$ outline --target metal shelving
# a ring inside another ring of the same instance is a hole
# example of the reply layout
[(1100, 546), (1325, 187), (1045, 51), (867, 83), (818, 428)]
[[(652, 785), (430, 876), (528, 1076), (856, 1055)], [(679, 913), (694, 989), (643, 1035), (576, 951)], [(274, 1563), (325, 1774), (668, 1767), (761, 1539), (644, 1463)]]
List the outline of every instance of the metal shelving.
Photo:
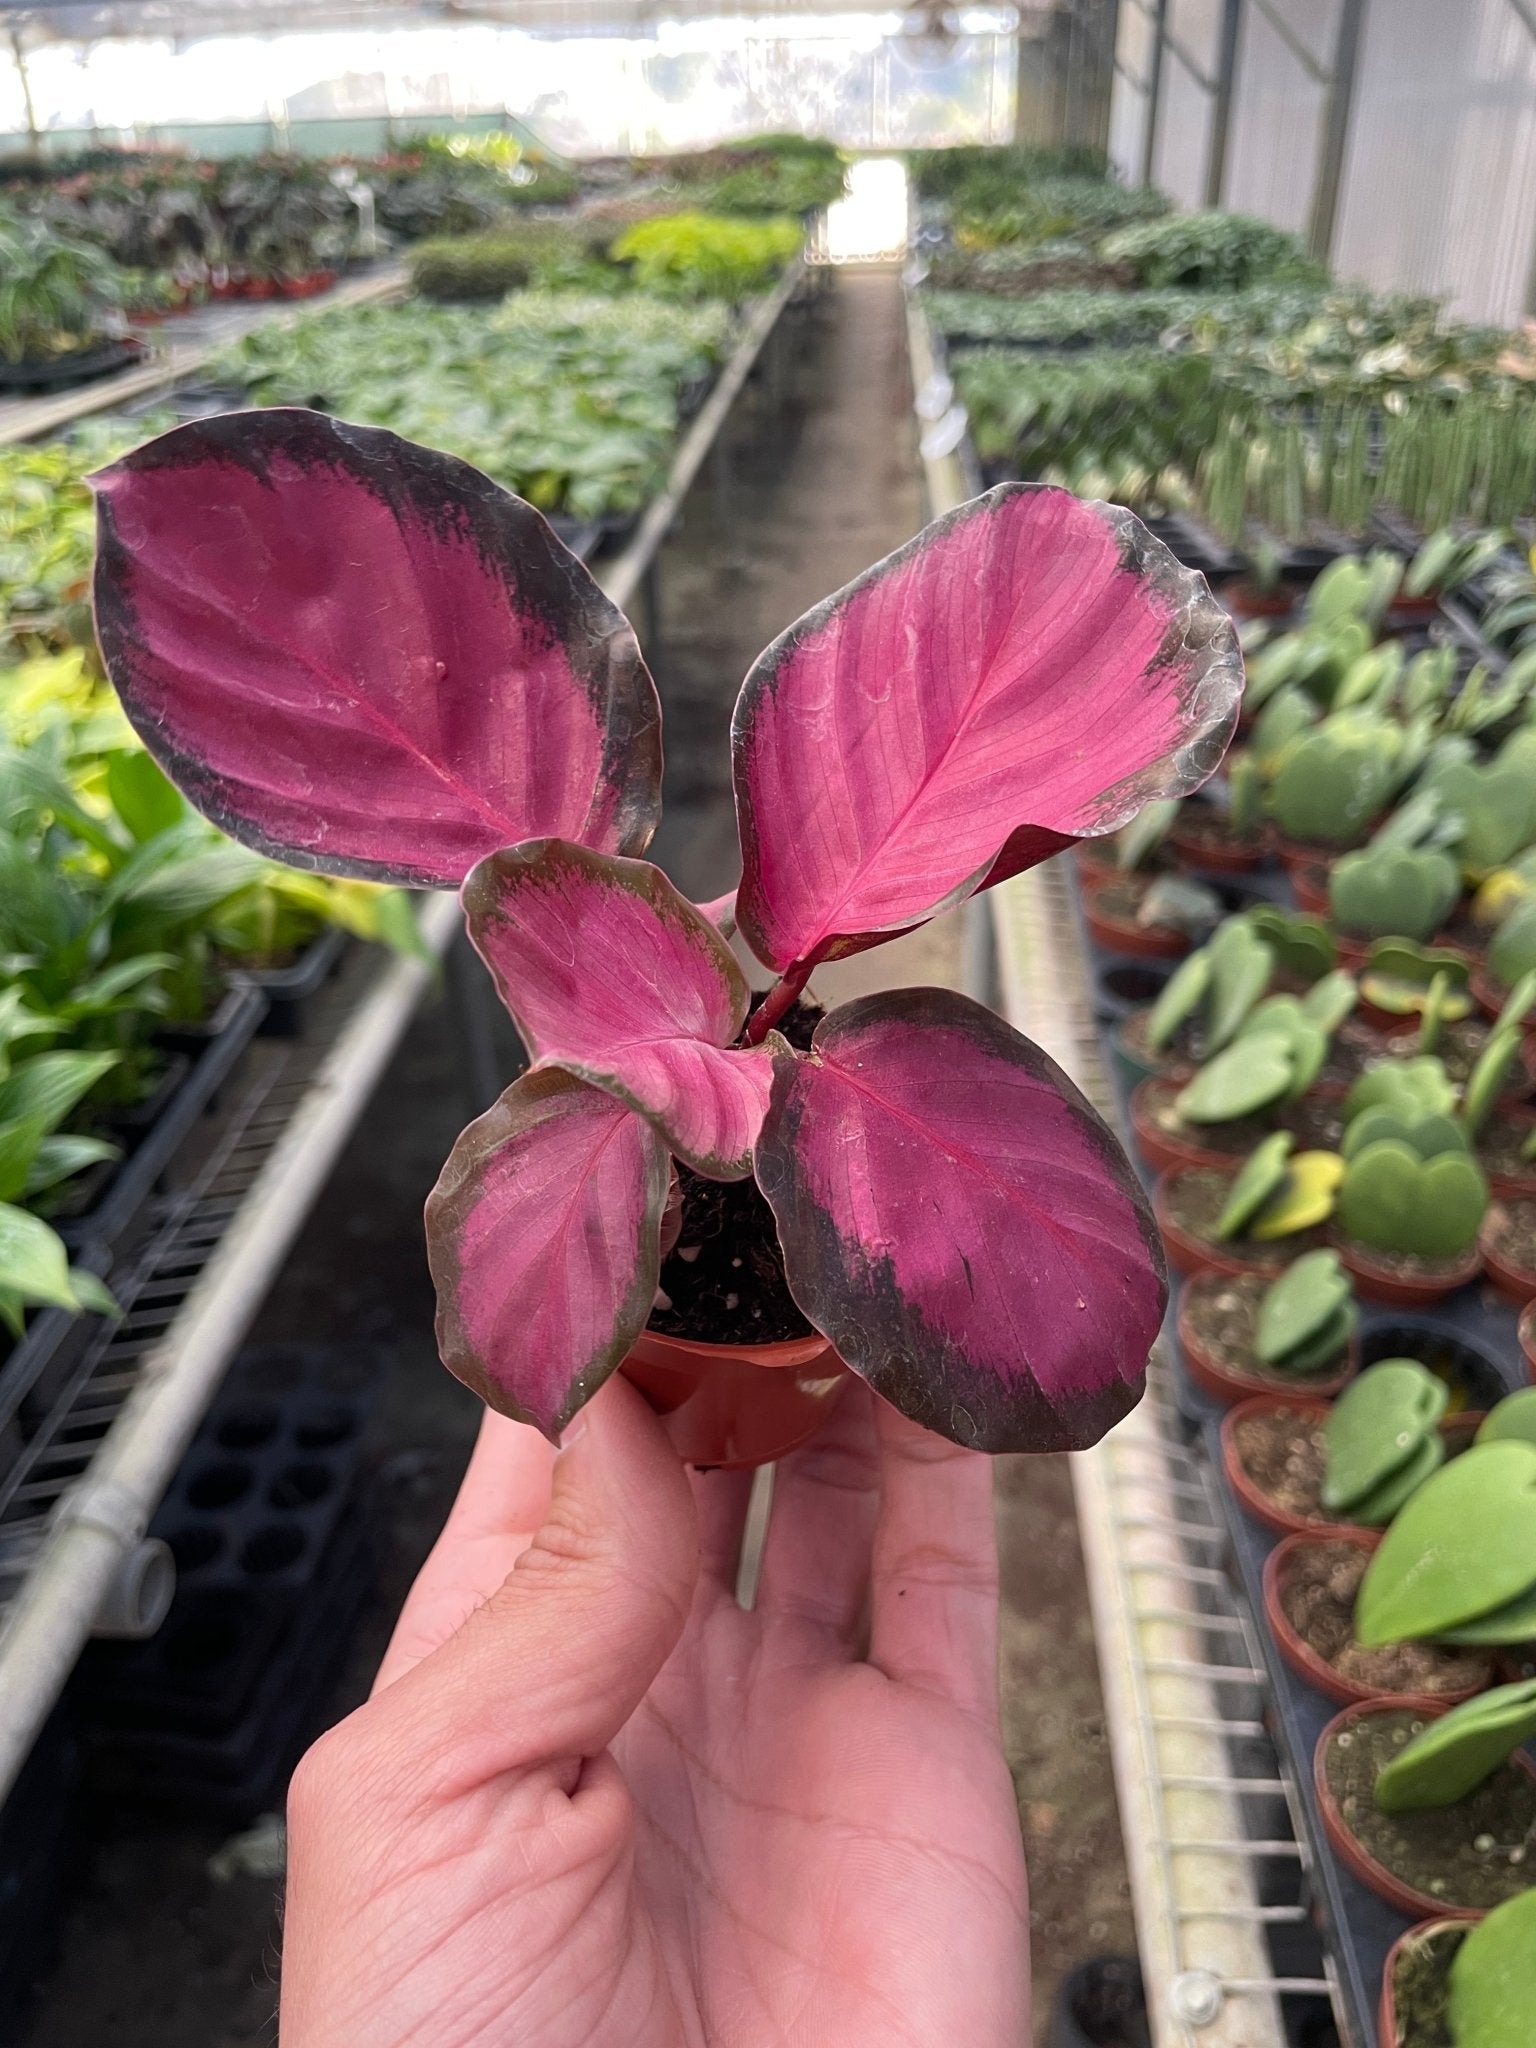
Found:
[[(1287, 2048), (1297, 2023), (1324, 1998), (1353, 2048), (1332, 1968), (1315, 1930), (1298, 1797), (1267, 1733), (1263, 1664), (1251, 1617), (1227, 1569), (1227, 1539), (1204, 1458), (1188, 1441), (1169, 1393), (1166, 1364), (1154, 1352), (1145, 1400), (1094, 1450), (1072, 1457), (1072, 1476), (1155, 2048)], [(1113, 1124), (1119, 1118), (1101, 1059), (1067, 875), (1052, 862), (972, 900), (967, 910), (986, 930), (973, 949), (991, 946), (1002, 1013), (1050, 1054)], [(978, 489), (960, 412), (919, 302), (909, 295), (909, 354), (929, 517), (951, 510)]]
[[(156, 1205), (149, 1237), (110, 1279), (124, 1316), (94, 1332), (0, 1480), (0, 1799), (7, 1793), (91, 1632), (141, 1552), (148, 1524), (203, 1414), (434, 976), (426, 962), (359, 952), (325, 997), (305, 1039), (257, 1041), (196, 1170)], [(780, 332), (783, 314), (808, 282), (799, 262), (755, 309), (708, 399), (679, 444), (665, 484), (622, 551), (593, 572), (613, 601), (627, 606), (653, 577), (657, 553), (744, 386)], [(455, 899), (435, 895), (422, 908), (423, 933), (434, 956), (446, 955), (460, 923)], [(468, 1017), (465, 1034), (473, 1049), (476, 1020)]]

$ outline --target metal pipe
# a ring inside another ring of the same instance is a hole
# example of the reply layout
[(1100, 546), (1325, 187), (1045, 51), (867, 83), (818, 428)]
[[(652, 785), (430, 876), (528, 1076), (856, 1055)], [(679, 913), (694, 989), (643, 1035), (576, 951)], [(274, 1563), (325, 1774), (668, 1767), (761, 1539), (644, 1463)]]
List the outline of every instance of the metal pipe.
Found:
[(1216, 209), (1222, 204), (1227, 161), (1238, 42), (1242, 17), (1242, 0), (1224, 0), (1209, 141), (1204, 199), (1206, 208)]
[(1327, 99), (1322, 141), (1309, 230), (1309, 245), (1314, 255), (1324, 262), (1330, 260), (1336, 223), (1339, 193), (1352, 110), (1354, 88), (1366, 0), (1343, 0)]
[(1152, 185), (1155, 160), (1157, 129), (1160, 107), (1166, 38), (1166, 29), (1169, 0), (1156, 0), (1153, 22), (1154, 40), (1148, 80), (1146, 118), (1143, 139), (1140, 184), (1144, 186)]

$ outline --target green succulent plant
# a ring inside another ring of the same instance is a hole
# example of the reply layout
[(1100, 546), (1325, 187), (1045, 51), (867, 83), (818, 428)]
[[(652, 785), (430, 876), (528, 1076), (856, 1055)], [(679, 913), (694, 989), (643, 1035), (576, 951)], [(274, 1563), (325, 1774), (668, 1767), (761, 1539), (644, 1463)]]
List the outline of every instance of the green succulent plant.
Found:
[(1536, 1887), (1522, 1891), (1495, 1908), (1467, 1931), (1451, 1961), (1447, 2005), (1453, 2048), (1527, 2048), (1536, 2001)]
[(1238, 1170), (1214, 1234), (1221, 1241), (1248, 1239), (1265, 1242), (1282, 1239), (1324, 1223), (1331, 1214), (1342, 1165), (1337, 1155), (1322, 1151), (1295, 1152), (1293, 1136), (1282, 1130), (1263, 1139)]
[(1346, 1123), (1375, 1105), (1383, 1105), (1411, 1118), (1432, 1113), (1449, 1114), (1456, 1107), (1456, 1090), (1440, 1060), (1431, 1054), (1412, 1058), (1375, 1061), (1353, 1081), (1344, 1103)]
[(1314, 701), (1298, 687), (1288, 684), (1269, 699), (1257, 716), (1250, 739), (1250, 755), (1263, 777), (1273, 775), (1293, 741), (1320, 725), (1320, 716)]
[(1536, 1679), (1495, 1688), (1464, 1702), (1431, 1721), (1379, 1772), (1373, 1794), (1378, 1809), (1391, 1813), (1451, 1805), (1473, 1791), (1507, 1761), (1536, 1730)]
[(1334, 1250), (1320, 1249), (1303, 1255), (1284, 1271), (1260, 1297), (1253, 1351), (1259, 1362), (1272, 1371), (1302, 1378), (1315, 1373), (1345, 1352), (1352, 1341), (1358, 1319), (1350, 1281)]
[(1460, 861), (1474, 879), (1504, 866), (1536, 838), (1536, 780), (1529, 761), (1506, 750), (1486, 765), (1454, 760), (1426, 771), (1422, 784), (1424, 791), (1433, 791), (1447, 812), (1459, 816), (1462, 828), (1459, 845)]
[(1230, 825), (1233, 836), (1240, 840), (1254, 840), (1259, 836), (1263, 821), (1263, 779), (1258, 763), (1250, 754), (1243, 752), (1230, 759), (1227, 780)]
[(1506, 988), (1512, 988), (1527, 975), (1536, 971), (1536, 896), (1518, 904), (1499, 927), (1488, 947), (1487, 966), (1492, 979)]
[(1490, 1643), (1520, 1642), (1536, 1634), (1536, 1444), (1513, 1436), (1478, 1442), (1443, 1467), (1415, 1493), (1390, 1526), (1360, 1585), (1355, 1620), (1357, 1638), (1368, 1647), (1415, 1638)]
[(1505, 527), (1469, 536), (1451, 527), (1443, 527), (1428, 536), (1407, 567), (1402, 580), (1403, 595), (1412, 598), (1453, 593), (1493, 564), (1510, 542), (1511, 535)]
[(1300, 1097), (1313, 1084), (1327, 1057), (1329, 1033), (1305, 1008), (1302, 1000), (1285, 994), (1264, 1000), (1245, 1015), (1232, 1042), (1202, 1066), (1176, 1099), (1176, 1111), (1184, 1122), (1199, 1125), (1225, 1123)]
[[(1346, 1159), (1337, 1199), (1337, 1222), (1346, 1239), (1377, 1253), (1441, 1264), (1458, 1258), (1474, 1246), (1488, 1207), (1488, 1186), (1458, 1127), (1435, 1118), (1407, 1128), (1403, 1135), (1382, 1135), (1362, 1144)], [(1419, 1142), (1437, 1143), (1448, 1129), (1456, 1134), (1458, 1146), (1421, 1152)]]
[(1459, 897), (1461, 884), (1458, 868), (1449, 855), (1436, 849), (1370, 847), (1346, 854), (1334, 864), (1329, 880), (1329, 904), (1335, 923), (1349, 933), (1371, 937), (1396, 935), (1419, 941), (1427, 940), (1444, 922)]
[(1277, 970), (1307, 985), (1314, 984), (1334, 969), (1337, 956), (1333, 935), (1323, 920), (1306, 913), (1289, 911), (1268, 903), (1252, 905), (1244, 914), (1255, 933), (1271, 946), (1276, 958)]
[(1363, 838), (1371, 820), (1389, 799), (1394, 787), (1394, 772), (1403, 742), (1399, 728), (1371, 714), (1355, 711), (1336, 715), (1288, 742), (1278, 759), (1269, 792), (1270, 813), (1290, 839), (1335, 848), (1350, 847)]
[(1308, 619), (1319, 624), (1343, 618), (1358, 618), (1377, 630), (1398, 592), (1403, 576), (1403, 562), (1390, 550), (1378, 549), (1364, 556), (1340, 555), (1317, 576), (1309, 592), (1305, 610)]
[(1415, 1359), (1399, 1358), (1379, 1361), (1356, 1378), (1333, 1405), (1324, 1426), (1325, 1475), (1320, 1497), (1326, 1508), (1367, 1526), (1386, 1526), (1413, 1492), (1443, 1463), (1444, 1445), (1437, 1426), (1447, 1406), (1446, 1386)]

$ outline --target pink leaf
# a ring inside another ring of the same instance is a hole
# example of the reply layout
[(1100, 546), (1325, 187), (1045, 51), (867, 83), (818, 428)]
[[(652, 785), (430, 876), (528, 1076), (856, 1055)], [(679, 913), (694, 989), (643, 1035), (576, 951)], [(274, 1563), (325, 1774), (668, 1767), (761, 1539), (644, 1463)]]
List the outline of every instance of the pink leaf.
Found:
[(853, 1000), (819, 1024), (809, 1057), (779, 1059), (772, 1104), (758, 1143), (757, 1178), (776, 1215), (789, 1288), (804, 1313), (875, 1390), (922, 1425), (965, 1445), (989, 1451), (1082, 1449), (1134, 1405), (1167, 1298), (1163, 1259), (1147, 1202), (1107, 1127), (1049, 1057), (988, 1010), (952, 992), (918, 988)]
[(601, 854), (562, 840), (537, 840), (499, 851), (480, 863), (465, 883), (463, 898), (469, 930), (533, 1059), (558, 1065), (615, 1094), (653, 1121), (671, 1148), (700, 1173), (719, 1180), (745, 1177), (773, 1083), (772, 1059), (765, 1048), (726, 1050), (745, 1022), (750, 995), (738, 964), (712, 925), (654, 865)]
[(733, 889), (718, 897), (695, 905), (704, 917), (728, 940), (734, 935), (736, 929), (735, 910), (736, 891)]
[(734, 721), (735, 783), (744, 865), (736, 917), (756, 955), (775, 969), (863, 949), (1080, 838), (1112, 832), (1152, 798), (1182, 796), (1202, 783), (1218, 763), (1237, 720), (1243, 669), (1232, 625), (1199, 576), (1187, 571), (1130, 513), (1041, 486), (1003, 485), (955, 511), (806, 615), (761, 656), (745, 682)]
[(550, 832), (612, 850), (643, 851), (660, 811), (660, 711), (630, 627), (536, 511), (460, 460), (303, 409), (266, 409), (195, 422), (150, 442), (98, 475), (97, 630), (110, 675), (146, 747), (208, 817), (248, 845), (304, 868), (407, 884), (457, 885), (479, 857), (499, 846)]
[(616, 1100), (557, 1070), (524, 1075), (459, 1137), (426, 1206), (428, 1254), (438, 1297), (437, 1341), (447, 1367), (499, 1412), (533, 1424), (552, 1440), (622, 1360), (652, 1311), (659, 1266), (658, 1233), (672, 1170), (665, 1149), (648, 1124)]

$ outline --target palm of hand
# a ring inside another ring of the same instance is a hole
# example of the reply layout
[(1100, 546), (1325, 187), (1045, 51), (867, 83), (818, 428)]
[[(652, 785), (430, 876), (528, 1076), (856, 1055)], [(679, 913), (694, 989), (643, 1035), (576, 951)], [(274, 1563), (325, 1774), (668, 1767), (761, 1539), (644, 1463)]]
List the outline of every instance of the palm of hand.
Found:
[[(501, 1717), (469, 1714), (446, 1777), (421, 1765), (418, 1717), (363, 1757), (344, 1723), (315, 1801), (329, 1823), (335, 1778), (409, 1781), (415, 1752), (416, 1805), (409, 1825), (388, 1825), (348, 1883), (354, 1944), (372, 1967), (321, 1980), (307, 1940), (296, 1954), (292, 1904), (285, 1978), (284, 2047), (406, 2048), (918, 2048), (1017, 2048), (1027, 2037), (1027, 1935), (1018, 1826), (995, 1713), (995, 1596), (987, 1467), (882, 1413), (883, 1465), (877, 1453), (874, 1405), (858, 1388), (821, 1439), (782, 1465), (756, 1608), (743, 1612), (731, 1592), (747, 1475), (693, 1477), (702, 1561), (680, 1637), (644, 1695), (593, 1711), (595, 1645), (535, 1717), (547, 1729), (567, 1718), (573, 1740), (509, 1770)], [(527, 1546), (542, 1509), (548, 1457), (493, 1419), (452, 1523), (411, 1598), (368, 1714), (424, 1684), (478, 1625), (517, 1557), (512, 1583), (587, 1556), (585, 1537), (569, 1529)], [(640, 1659), (618, 1608), (607, 1648), (610, 1671)], [(637, 1638), (656, 1585), (638, 1570), (631, 1590)], [(304, 1839), (302, 1787), (292, 1826)]]

